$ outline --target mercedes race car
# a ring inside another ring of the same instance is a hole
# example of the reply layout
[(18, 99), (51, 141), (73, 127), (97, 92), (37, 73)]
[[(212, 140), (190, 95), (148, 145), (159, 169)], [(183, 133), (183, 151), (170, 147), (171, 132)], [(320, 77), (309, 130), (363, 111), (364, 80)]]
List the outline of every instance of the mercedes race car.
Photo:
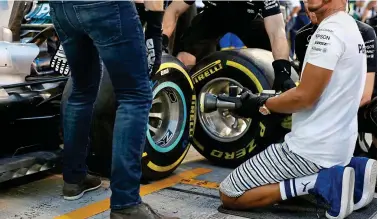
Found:
[(0, 182), (1, 182), (49, 169), (55, 166), (59, 162), (62, 140), (60, 133), (60, 101), (67, 78), (56, 73), (51, 69), (49, 60), (46, 64), (41, 63), (45, 56), (49, 56), (49, 52), (54, 52), (52, 47), (47, 44), (54, 37), (53, 27), (48, 27), (29, 40), (25, 43), (16, 43), (11, 41), (11, 31), (4, 28), (0, 30), (3, 34), (3, 40), (8, 38), (8, 41), (0, 41), (0, 102), (1, 132), (2, 146), (0, 149)]

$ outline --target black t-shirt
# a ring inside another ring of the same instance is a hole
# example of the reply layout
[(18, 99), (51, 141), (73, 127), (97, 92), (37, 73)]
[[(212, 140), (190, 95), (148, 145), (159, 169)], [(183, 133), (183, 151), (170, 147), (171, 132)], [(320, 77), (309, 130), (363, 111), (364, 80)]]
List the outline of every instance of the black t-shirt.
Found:
[[(377, 72), (377, 56), (376, 52), (377, 42), (375, 31), (372, 27), (362, 22), (356, 20), (359, 29), (365, 44), (367, 59), (367, 72)], [(295, 52), (297, 57), (300, 64), (300, 70), (302, 70), (303, 64), (304, 59), (308, 44), (310, 40), (312, 35), (317, 29), (317, 25), (311, 23), (301, 28), (297, 33), (295, 41)], [(373, 96), (376, 96), (377, 90), (376, 86), (374, 86)]]
[[(259, 14), (261, 14), (263, 18), (281, 13), (279, 1), (275, 0), (265, 0), (261, 1), (261, 0), (238, 1), (207, 1), (203, 1), (205, 6), (204, 10), (209, 9), (218, 9), (225, 12), (228, 11), (237, 11), (243, 13), (249, 14), (255, 17)], [(192, 0), (184, 0), (187, 4), (192, 5), (196, 1)]]

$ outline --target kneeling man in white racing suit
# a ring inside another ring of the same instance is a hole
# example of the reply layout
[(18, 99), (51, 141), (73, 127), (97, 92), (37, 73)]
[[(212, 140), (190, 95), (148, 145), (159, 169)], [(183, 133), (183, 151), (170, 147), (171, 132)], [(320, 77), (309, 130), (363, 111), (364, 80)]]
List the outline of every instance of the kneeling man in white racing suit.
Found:
[(365, 45), (356, 23), (352, 17), (345, 12), (346, 0), (308, 0), (308, 7), (310, 11), (316, 13), (319, 23), (319, 27), (311, 38), (304, 60), (300, 83), (298, 86), (273, 97), (258, 96), (247, 90), (241, 94), (242, 107), (234, 111), (242, 117), (274, 116), (269, 114), (292, 114), (292, 131), (285, 136), (285, 142), (271, 145), (235, 169), (220, 185), (221, 199), (224, 207), (231, 209), (247, 209), (269, 205), (290, 198), (307, 194), (312, 194), (322, 197), (330, 207), (326, 213), (327, 218), (345, 218), (355, 210), (365, 207), (372, 201), (376, 182), (375, 176), (376, 166), (376, 161), (368, 158), (352, 157), (358, 133), (357, 128), (357, 114), (364, 87), (367, 69)]

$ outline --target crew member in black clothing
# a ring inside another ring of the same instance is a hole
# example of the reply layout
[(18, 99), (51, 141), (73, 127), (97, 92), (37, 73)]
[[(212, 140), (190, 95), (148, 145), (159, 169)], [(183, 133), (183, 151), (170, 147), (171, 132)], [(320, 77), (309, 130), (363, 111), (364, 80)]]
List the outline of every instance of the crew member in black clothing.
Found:
[[(274, 68), (276, 76), (276, 83), (272, 86), (278, 90), (282, 90), (284, 86), (295, 86), (293, 82), (287, 82), (291, 85), (278, 86), (284, 81), (289, 79), (291, 65), (289, 61), (289, 48), (285, 32), (285, 25), (278, 0), (265, 0), (261, 1), (255, 0), (248, 1), (202, 1), (205, 5), (203, 11), (195, 16), (192, 21), (191, 25), (181, 38), (181, 52), (176, 57), (187, 66), (195, 65), (197, 61), (208, 55), (216, 50), (219, 39), (228, 32), (232, 32), (240, 38), (247, 47), (254, 48), (260, 48), (272, 51), (275, 60), (272, 64)], [(187, 10), (196, 1), (192, 0), (175, 0), (166, 8), (163, 20), (163, 46), (167, 48), (169, 39), (173, 32), (176, 26), (178, 17)]]
[[(368, 156), (373, 159), (377, 159), (376, 137), (377, 131), (376, 119), (377, 115), (377, 105), (376, 101), (377, 93), (377, 78), (376, 74), (377, 70), (377, 52), (376, 48), (377, 44), (376, 34), (374, 28), (360, 21), (356, 20), (357, 25), (363, 38), (364, 39), (367, 57), (367, 74), (364, 92), (360, 104), (360, 108), (358, 114), (359, 132), (370, 133), (373, 135), (373, 143), (368, 152)], [(295, 50), (299, 63), (300, 73), (302, 70), (302, 65), (306, 53), (307, 47), (312, 35), (317, 31), (317, 22), (316, 15), (308, 11), (306, 3), (305, 6), (306, 12), (312, 22), (300, 29), (297, 33), (295, 45)]]

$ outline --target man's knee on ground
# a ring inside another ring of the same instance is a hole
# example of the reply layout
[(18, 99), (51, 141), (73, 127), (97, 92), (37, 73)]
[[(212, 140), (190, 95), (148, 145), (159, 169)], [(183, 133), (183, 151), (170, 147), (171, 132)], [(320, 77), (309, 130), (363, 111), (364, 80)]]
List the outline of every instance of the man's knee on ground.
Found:
[(230, 197), (220, 191), (220, 199), (222, 203), (222, 205), (226, 208), (234, 209), (237, 208), (238, 198), (236, 197), (237, 198), (233, 197)]
[(178, 59), (186, 66), (191, 66), (196, 64), (196, 57), (189, 53), (185, 52), (180, 52), (177, 56)]
[(260, 187), (246, 191), (244, 194), (238, 197), (230, 197), (220, 191), (220, 199), (224, 207), (229, 209), (242, 210), (248, 209), (256, 207), (262, 207), (271, 205), (279, 201), (281, 198), (280, 194), (275, 191), (267, 187), (272, 187), (272, 185), (267, 185), (269, 186)]
[[(225, 194), (221, 192), (220, 193), (220, 199), (222, 203), (223, 207), (230, 209), (241, 210), (248, 209), (255, 203), (257, 204), (269, 202), (269, 201), (264, 198), (259, 198), (256, 200), (252, 200), (239, 197), (230, 197)], [(246, 200), (251, 200), (247, 202), (246, 201)]]

